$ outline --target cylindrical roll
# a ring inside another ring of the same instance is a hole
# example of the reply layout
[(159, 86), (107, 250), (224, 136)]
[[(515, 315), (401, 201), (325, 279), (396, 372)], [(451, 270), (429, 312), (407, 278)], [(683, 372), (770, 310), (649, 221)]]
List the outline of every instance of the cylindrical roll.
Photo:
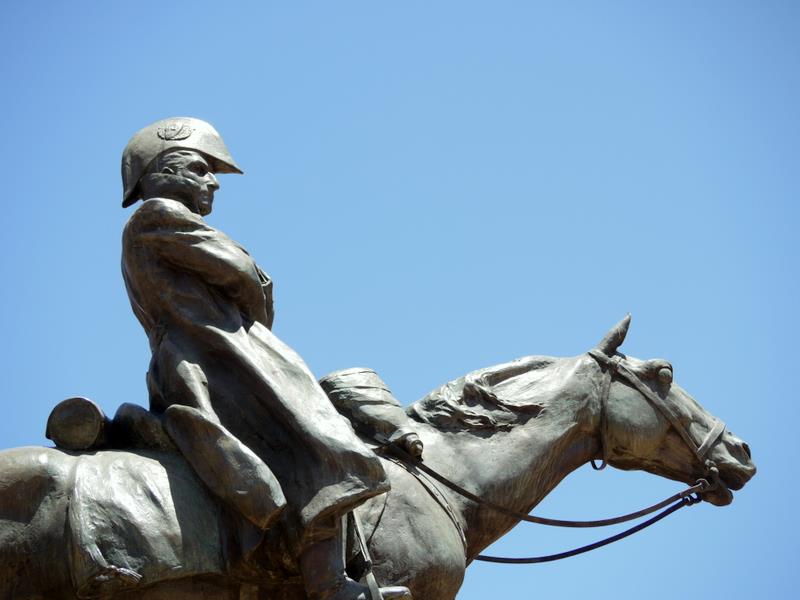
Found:
[(109, 422), (100, 407), (87, 398), (81, 397), (73, 397), (60, 402), (52, 411), (48, 419), (46, 431), (46, 437), (52, 440), (58, 448), (75, 451), (97, 448), (105, 445)]

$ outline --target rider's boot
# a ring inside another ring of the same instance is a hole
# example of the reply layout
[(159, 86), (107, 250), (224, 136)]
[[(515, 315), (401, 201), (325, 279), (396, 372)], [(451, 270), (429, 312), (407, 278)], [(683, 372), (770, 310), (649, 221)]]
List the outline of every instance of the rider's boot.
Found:
[[(346, 573), (342, 538), (344, 534), (340, 526), (335, 526), (333, 536), (309, 544), (304, 550), (300, 558), (300, 567), (308, 600), (379, 600), (371, 598), (369, 587), (349, 578)], [(408, 588), (396, 586), (381, 589), (381, 595), (386, 600), (395, 599), (412, 600)], [(341, 519), (336, 518), (337, 525)]]
[(341, 542), (339, 534), (332, 537), (314, 542), (305, 548), (300, 558), (300, 567), (308, 600), (370, 600), (368, 587), (351, 579), (346, 575)]

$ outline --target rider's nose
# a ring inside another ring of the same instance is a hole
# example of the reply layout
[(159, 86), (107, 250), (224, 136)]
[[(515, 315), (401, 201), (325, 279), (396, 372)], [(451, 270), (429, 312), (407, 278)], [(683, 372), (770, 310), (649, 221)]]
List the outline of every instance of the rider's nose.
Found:
[(210, 180), (208, 186), (214, 190), (218, 190), (220, 186), (216, 177), (213, 173), (210, 172), (207, 174)]

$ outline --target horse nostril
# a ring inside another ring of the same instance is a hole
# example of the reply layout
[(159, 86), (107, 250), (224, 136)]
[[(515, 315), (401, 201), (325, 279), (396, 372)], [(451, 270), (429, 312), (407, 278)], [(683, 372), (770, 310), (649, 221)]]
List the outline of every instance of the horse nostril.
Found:
[(751, 452), (750, 448), (747, 443), (742, 443), (742, 447), (748, 458), (748, 459), (752, 459)]

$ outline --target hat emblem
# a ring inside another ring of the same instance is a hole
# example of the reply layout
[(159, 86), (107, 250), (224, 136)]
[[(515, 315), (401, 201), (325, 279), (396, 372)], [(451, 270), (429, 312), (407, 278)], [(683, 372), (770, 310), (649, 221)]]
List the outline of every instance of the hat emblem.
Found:
[(157, 129), (157, 134), (159, 138), (168, 141), (183, 140), (189, 137), (193, 133), (194, 129), (189, 127), (188, 123), (176, 121), (175, 122), (171, 122)]

